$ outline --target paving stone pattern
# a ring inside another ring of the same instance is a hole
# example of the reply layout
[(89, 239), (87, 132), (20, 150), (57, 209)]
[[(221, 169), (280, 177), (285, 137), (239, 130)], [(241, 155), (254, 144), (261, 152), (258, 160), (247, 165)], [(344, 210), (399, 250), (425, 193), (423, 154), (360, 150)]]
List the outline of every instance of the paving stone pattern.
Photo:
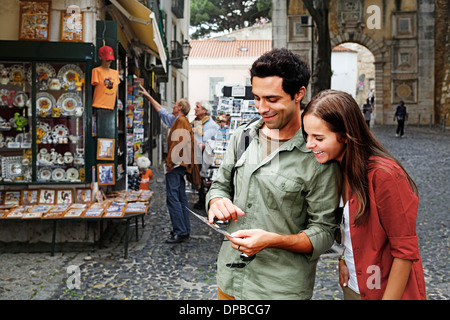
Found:
[[(114, 223), (110, 225), (105, 235), (102, 248), (91, 244), (58, 246), (55, 256), (51, 257), (49, 244), (18, 245), (20, 244), (0, 245), (0, 300), (83, 300), (116, 300), (120, 299), (129, 300), (207, 300), (216, 299), (217, 286), (215, 276), (217, 254), (223, 237), (195, 219), (191, 219), (192, 227), (191, 237), (187, 242), (171, 245), (165, 243), (171, 228), (170, 219), (165, 202), (164, 175), (158, 170), (154, 170), (156, 178), (152, 181), (151, 188), (156, 192), (151, 204), (151, 214), (145, 217), (145, 228), (141, 230), (139, 242), (131, 236), (128, 260), (123, 258), (124, 224)], [(395, 137), (395, 128), (391, 126), (377, 126), (371, 129), (388, 149), (400, 160), (417, 184), (420, 192), (420, 201), (417, 222), (417, 230), (426, 280), (428, 300), (450, 299), (449, 271), (450, 143), (450, 132), (443, 133), (437, 128), (432, 129), (412, 127), (406, 128), (406, 136), (400, 139)], [(313, 300), (339, 300), (344, 297), (338, 285), (337, 258), (343, 248), (335, 246), (327, 253), (322, 255), (318, 264)]]

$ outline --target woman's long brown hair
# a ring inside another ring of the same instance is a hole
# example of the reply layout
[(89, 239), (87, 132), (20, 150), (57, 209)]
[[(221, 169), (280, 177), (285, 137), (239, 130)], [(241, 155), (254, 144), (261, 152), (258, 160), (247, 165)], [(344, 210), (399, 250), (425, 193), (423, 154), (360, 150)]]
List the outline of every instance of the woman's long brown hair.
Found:
[[(342, 139), (347, 140), (345, 153), (341, 165), (341, 169), (344, 175), (347, 179), (350, 187), (359, 205), (358, 211), (355, 215), (355, 225), (360, 225), (365, 219), (369, 211), (369, 207), (368, 174), (369, 166), (376, 165), (377, 167), (389, 170), (388, 164), (381, 159), (389, 159), (395, 162), (403, 171), (409, 182), (414, 193), (418, 195), (418, 190), (414, 182), (402, 166), (383, 146), (372, 134), (364, 120), (362, 113), (358, 105), (351, 95), (344, 92), (333, 90), (325, 90), (316, 95), (307, 106), (303, 112), (302, 117), (302, 122), (305, 115), (310, 114), (315, 116), (325, 121), (331, 131), (336, 133)], [(368, 160), (371, 156), (380, 157), (375, 160)], [(307, 135), (303, 129), (303, 122), (302, 128), (305, 139)]]

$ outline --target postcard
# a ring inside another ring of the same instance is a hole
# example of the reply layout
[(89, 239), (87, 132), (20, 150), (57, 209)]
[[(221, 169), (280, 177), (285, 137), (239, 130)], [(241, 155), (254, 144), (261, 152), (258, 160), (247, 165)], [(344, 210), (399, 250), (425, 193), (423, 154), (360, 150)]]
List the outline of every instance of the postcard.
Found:
[(216, 224), (214, 223), (209, 223), (208, 218), (199, 215), (193, 211), (186, 207), (186, 209), (196, 217), (216, 231), (224, 235), (231, 237), (231, 235), (225, 230)]

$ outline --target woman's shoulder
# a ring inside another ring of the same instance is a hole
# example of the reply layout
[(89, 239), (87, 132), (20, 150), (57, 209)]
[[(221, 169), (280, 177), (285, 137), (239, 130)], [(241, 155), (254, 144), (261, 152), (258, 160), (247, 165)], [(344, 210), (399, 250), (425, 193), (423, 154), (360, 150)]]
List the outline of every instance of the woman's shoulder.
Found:
[(395, 180), (399, 178), (405, 178), (406, 174), (402, 168), (395, 160), (383, 157), (377, 156), (373, 156), (369, 158), (368, 169), (369, 178), (372, 177), (372, 179)]

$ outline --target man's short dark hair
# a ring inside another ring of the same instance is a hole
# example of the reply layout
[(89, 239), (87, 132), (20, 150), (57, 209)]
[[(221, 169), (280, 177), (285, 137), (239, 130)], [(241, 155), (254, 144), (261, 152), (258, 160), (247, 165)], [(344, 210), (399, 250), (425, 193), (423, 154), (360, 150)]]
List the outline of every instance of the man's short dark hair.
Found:
[(253, 64), (250, 70), (251, 78), (256, 77), (263, 78), (271, 76), (278, 76), (283, 78), (282, 88), (285, 92), (291, 95), (291, 98), (294, 99), (295, 95), (301, 87), (307, 88), (310, 77), (310, 70), (306, 62), (303, 61), (298, 54), (295, 54), (284, 48), (279, 49), (274, 49), (260, 56)]

